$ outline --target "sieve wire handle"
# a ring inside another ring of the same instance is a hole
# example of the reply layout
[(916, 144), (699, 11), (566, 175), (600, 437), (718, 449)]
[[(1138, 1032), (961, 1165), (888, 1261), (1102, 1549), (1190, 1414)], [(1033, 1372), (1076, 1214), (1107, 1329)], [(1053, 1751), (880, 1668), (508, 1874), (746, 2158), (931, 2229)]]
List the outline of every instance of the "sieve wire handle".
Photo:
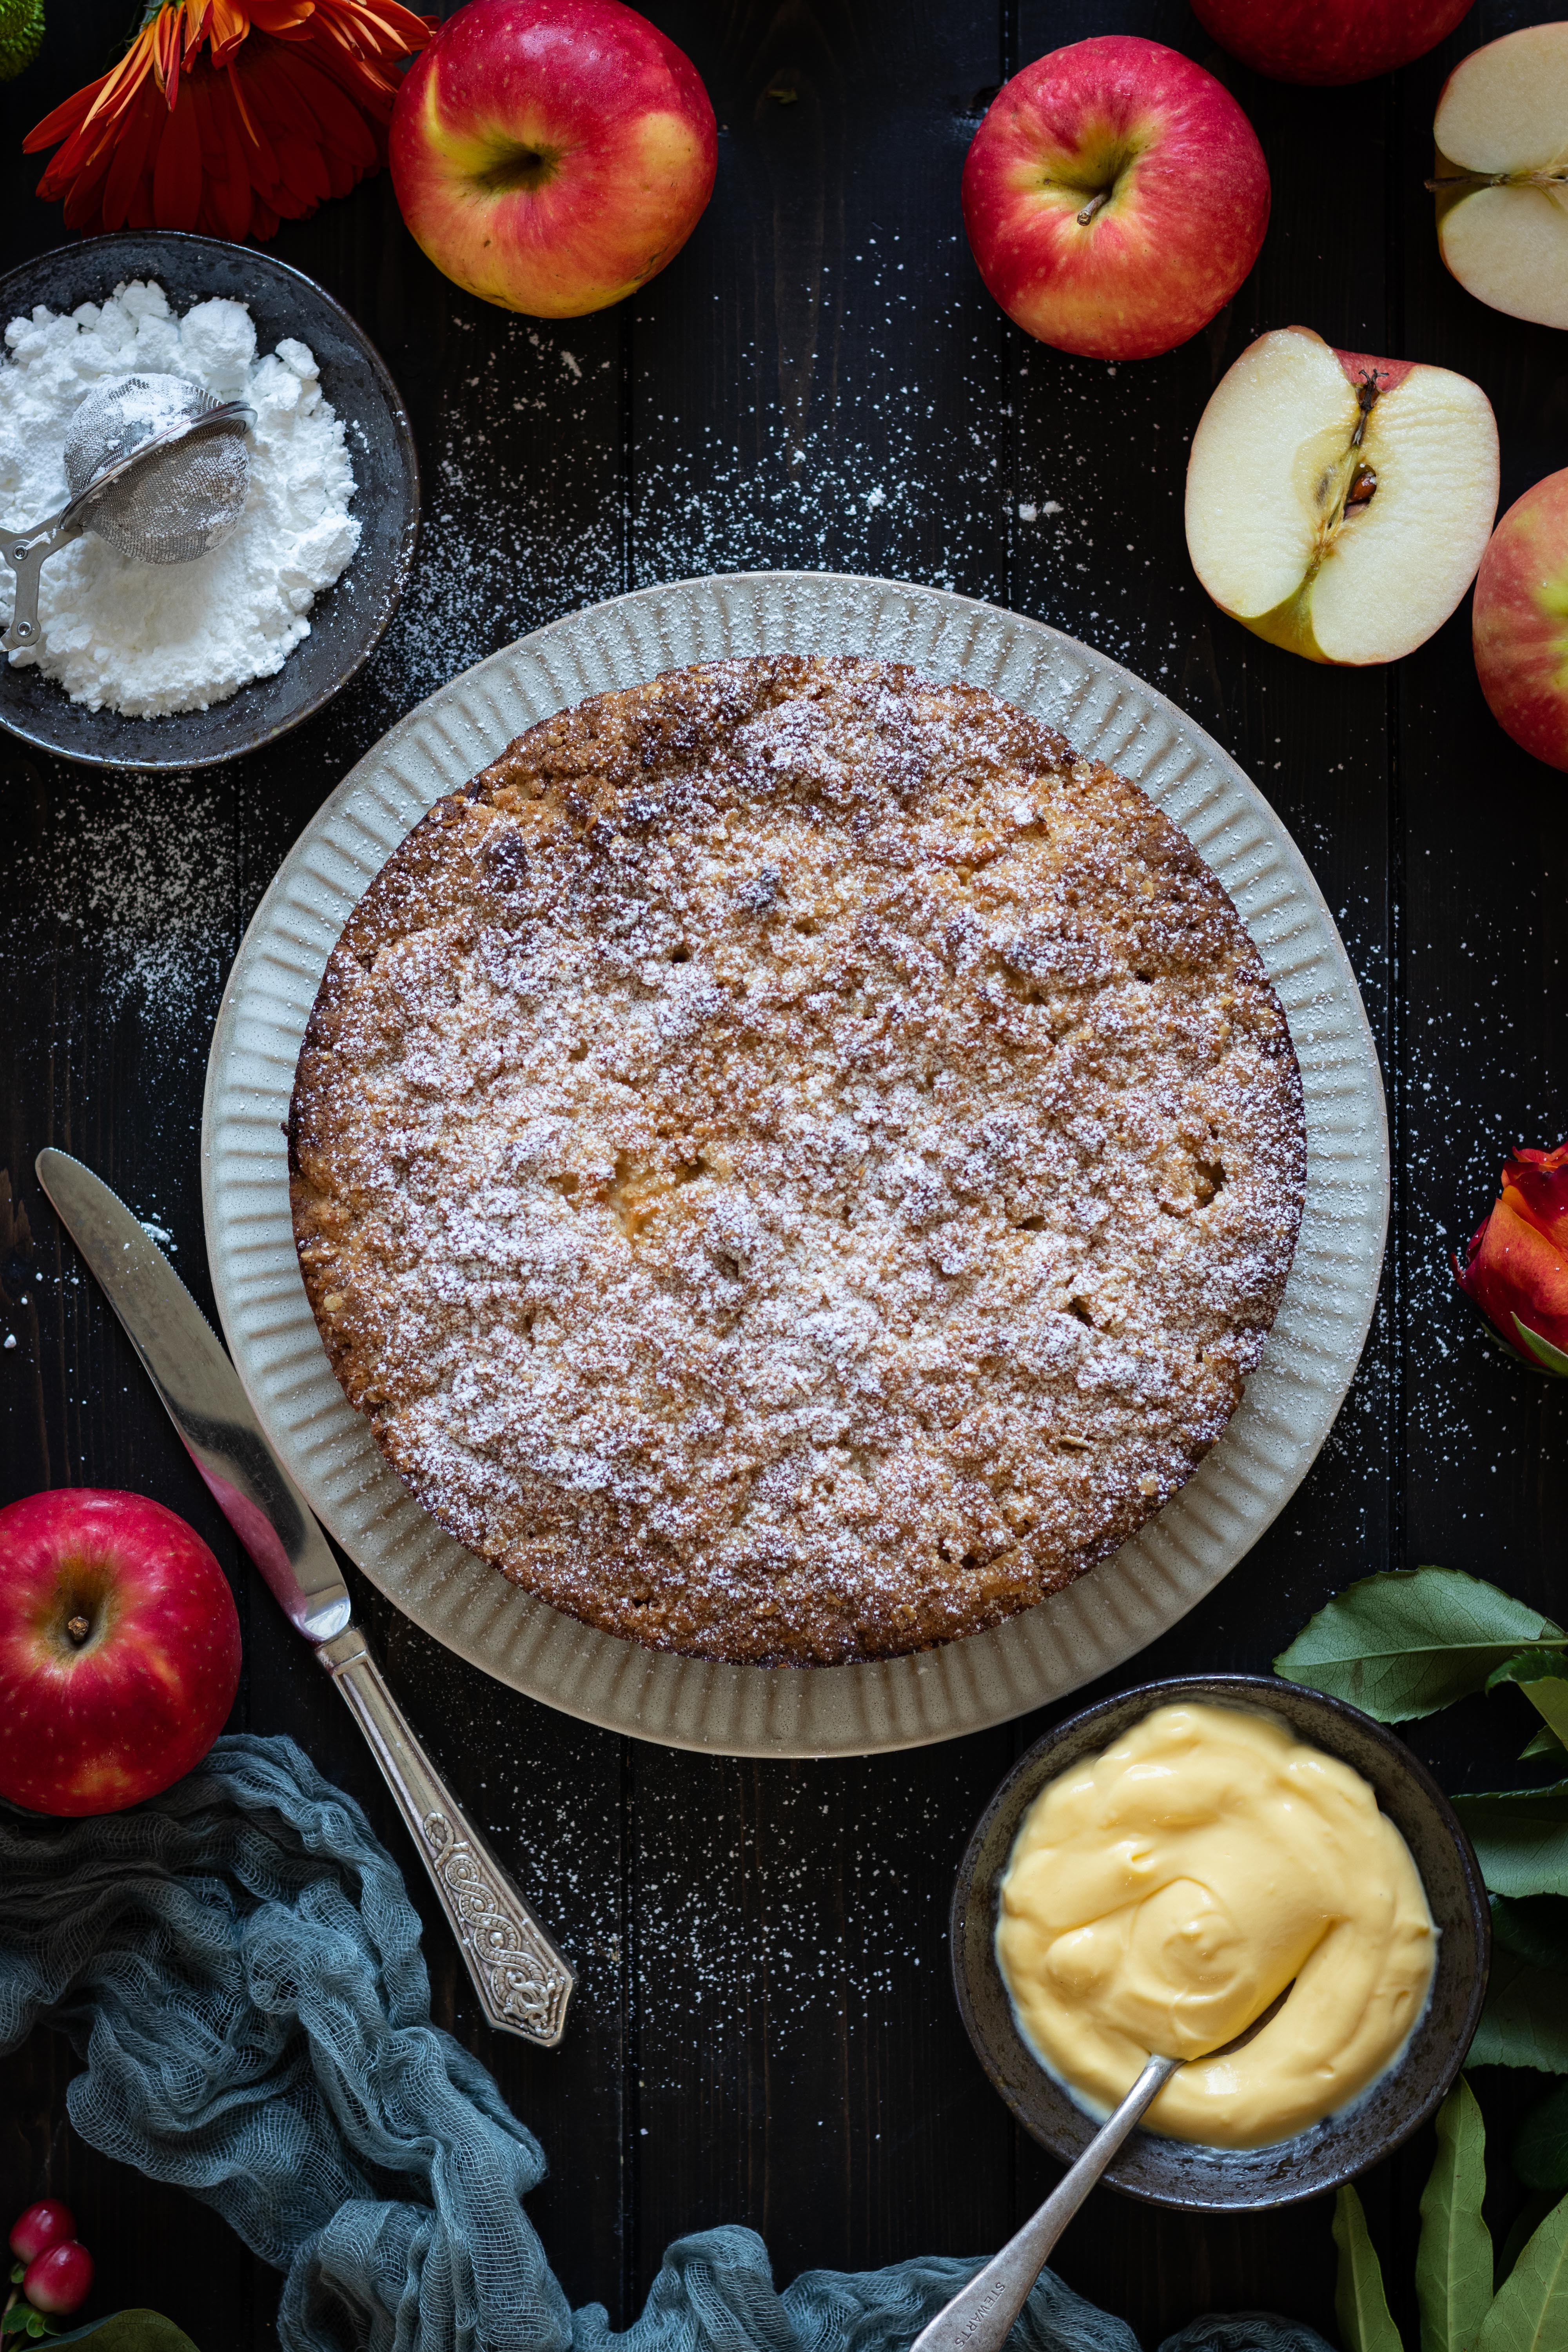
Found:
[(35, 646), (38, 638), (39, 575), (42, 564), (68, 541), (79, 535), (86, 520), (77, 510), (81, 502), (75, 500), (31, 530), (16, 533), (0, 545), (0, 553), (16, 576), (12, 619), (0, 645), (6, 652)]

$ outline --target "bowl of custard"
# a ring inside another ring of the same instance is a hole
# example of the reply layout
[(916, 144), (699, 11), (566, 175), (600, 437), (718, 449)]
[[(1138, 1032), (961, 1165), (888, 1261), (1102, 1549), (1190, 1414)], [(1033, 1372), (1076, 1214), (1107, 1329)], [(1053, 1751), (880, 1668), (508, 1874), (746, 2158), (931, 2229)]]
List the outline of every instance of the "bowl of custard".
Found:
[(1215, 1675), (1155, 1683), (1107, 1700), (1057, 1727), (1018, 1760), (973, 1831), (958, 1875), (951, 1921), (955, 1990), (965, 2025), (985, 2071), (1018, 2121), (1057, 2158), (1070, 2163), (1155, 2053), (1184, 2061), (1108, 2169), (1109, 2184), (1153, 2204), (1197, 2210), (1268, 2208), (1323, 2193), (1380, 2159), (1433, 2116), (1458, 2073), (1480, 2014), (1489, 1959), (1489, 1916), (1478, 1864), (1459, 1821), (1432, 1777), (1395, 1736), (1349, 1705), (1270, 1676)]

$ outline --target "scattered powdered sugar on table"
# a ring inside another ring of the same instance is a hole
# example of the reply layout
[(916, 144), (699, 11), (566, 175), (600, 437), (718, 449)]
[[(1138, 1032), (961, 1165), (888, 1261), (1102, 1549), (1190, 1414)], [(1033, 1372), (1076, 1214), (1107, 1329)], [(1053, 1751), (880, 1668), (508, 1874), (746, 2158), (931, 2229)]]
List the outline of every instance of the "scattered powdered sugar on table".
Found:
[[(191, 563), (151, 566), (127, 560), (89, 531), (50, 559), (40, 572), (40, 646), (11, 655), (13, 665), (37, 664), (78, 702), (147, 719), (224, 702), (249, 681), (276, 673), (309, 631), (313, 599), (335, 583), (356, 553), (361, 526), (348, 510), (356, 486), (342, 422), (323, 397), (313, 353), (292, 337), (261, 358), (247, 307), (231, 299), (210, 299), (176, 318), (157, 283), (123, 282), (105, 304), (84, 303), (68, 317), (41, 307), (5, 328), (9, 362), (0, 368), (0, 515), (9, 530), (36, 525), (68, 501), (63, 445), (71, 414), (100, 384), (136, 371), (184, 376), (221, 399), (247, 398), (258, 419), (249, 437), (250, 481), (243, 519), (223, 543)], [(11, 574), (0, 570), (0, 600), (9, 608)]]

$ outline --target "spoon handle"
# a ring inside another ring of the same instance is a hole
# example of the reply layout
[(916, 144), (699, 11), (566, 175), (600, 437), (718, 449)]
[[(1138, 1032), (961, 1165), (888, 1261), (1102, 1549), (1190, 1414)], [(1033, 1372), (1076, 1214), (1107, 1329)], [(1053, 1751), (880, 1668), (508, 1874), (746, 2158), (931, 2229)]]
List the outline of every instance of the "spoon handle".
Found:
[(1014, 2237), (943, 2306), (915, 2339), (910, 2352), (999, 2352), (1058, 2240), (1179, 2062), (1159, 2055), (1152, 2058), (1135, 2084), (1047, 2200)]

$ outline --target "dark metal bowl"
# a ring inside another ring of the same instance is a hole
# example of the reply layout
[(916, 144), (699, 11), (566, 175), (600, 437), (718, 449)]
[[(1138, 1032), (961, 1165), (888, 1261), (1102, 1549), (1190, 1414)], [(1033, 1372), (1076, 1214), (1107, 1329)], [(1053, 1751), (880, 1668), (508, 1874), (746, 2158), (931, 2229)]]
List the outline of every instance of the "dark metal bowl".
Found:
[(951, 1920), (954, 1982), (963, 2021), (985, 2072), (1019, 2122), (1064, 2163), (1079, 2156), (1097, 2128), (1035, 2059), (1018, 2031), (994, 1949), (999, 1885), (1024, 1815), (1043, 1787), (1082, 1759), (1100, 1752), (1157, 1706), (1178, 1701), (1209, 1701), (1268, 1711), (1300, 1738), (1349, 1764), (1367, 1780), (1411, 1850), (1440, 1934), (1433, 1996), (1403, 2058), (1357, 2105), (1287, 2141), (1251, 2150), (1213, 2149), (1138, 2129), (1104, 2175), (1109, 2184), (1147, 2202), (1181, 2209), (1248, 2210), (1284, 2205), (1331, 2189), (1388, 2154), (1433, 2115), (1458, 2072), (1480, 2013), (1489, 1961), (1489, 1916), (1479, 1866), (1458, 1817), (1429, 1774), (1394, 1735), (1349, 1705), (1272, 1677), (1220, 1675), (1175, 1679), (1142, 1686), (1079, 1714), (1047, 1735), (1022, 1758), (998, 1789), (973, 1832), (958, 1874)]
[(146, 719), (72, 704), (62, 688), (31, 666), (16, 669), (0, 655), (0, 724), (42, 751), (92, 765), (143, 771), (184, 771), (230, 760), (276, 739), (319, 710), (363, 665), (386, 629), (412, 573), (421, 498), (415, 443), (401, 397), (378, 353), (348, 313), (307, 276), (256, 248), (173, 231), (106, 235), (48, 253), (0, 278), (0, 327), (41, 303), (60, 313), (105, 298), (124, 279), (156, 279), (178, 312), (211, 297), (228, 296), (248, 304), (262, 353), (289, 335), (307, 343), (320, 365), (324, 395), (345, 424), (357, 487), (352, 510), (362, 523), (361, 545), (343, 576), (311, 606), (310, 633), (274, 676), (257, 679), (212, 709)]

